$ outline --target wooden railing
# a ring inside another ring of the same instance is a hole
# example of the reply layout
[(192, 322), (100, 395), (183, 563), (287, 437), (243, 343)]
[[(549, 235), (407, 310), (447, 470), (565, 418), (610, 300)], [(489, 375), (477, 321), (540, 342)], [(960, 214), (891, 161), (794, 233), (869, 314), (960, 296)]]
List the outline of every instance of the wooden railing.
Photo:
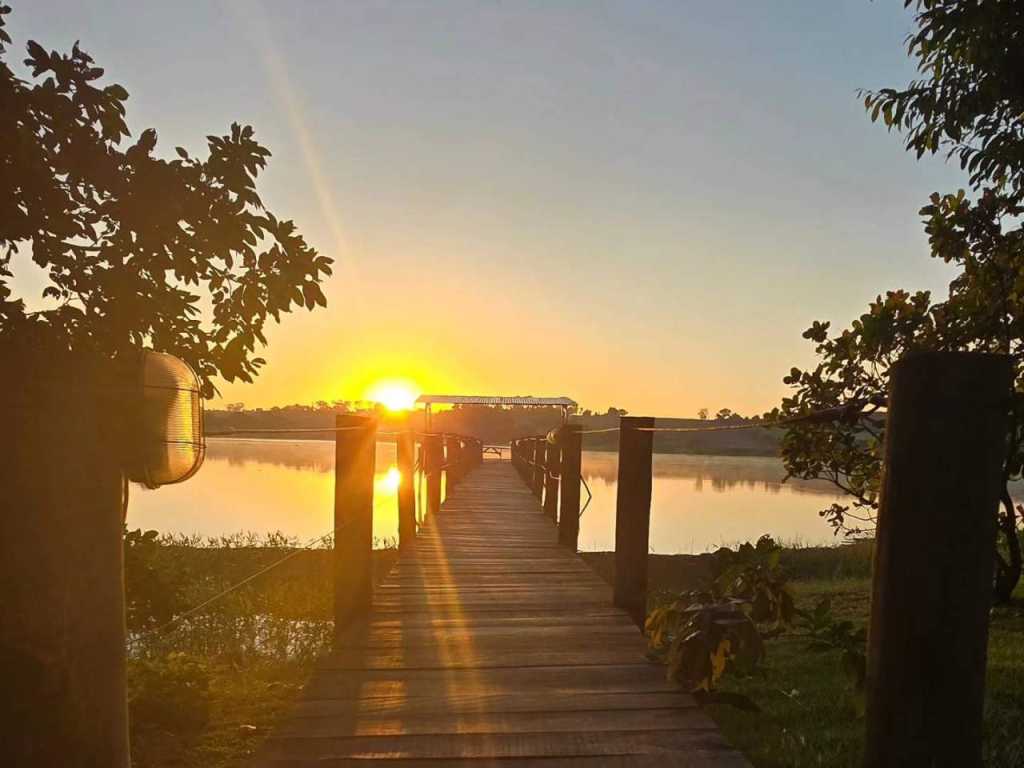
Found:
[[(653, 432), (643, 430), (654, 428), (654, 418), (621, 417), (616, 514), (614, 603), (626, 611), (641, 628), (646, 614), (650, 511), (652, 484), (651, 466), (653, 450)], [(581, 425), (567, 424), (545, 435), (521, 438), (513, 441), (511, 447), (512, 462), (524, 481), (542, 503), (543, 512), (557, 522), (559, 542), (574, 549), (578, 547), (582, 448), (582, 429)]]
[(559, 543), (576, 550), (578, 543), (580, 506), (581, 462), (582, 438), (580, 425), (566, 424), (545, 435), (522, 438), (513, 441), (511, 445), (511, 461), (524, 481), (542, 503), (543, 512), (557, 523)]

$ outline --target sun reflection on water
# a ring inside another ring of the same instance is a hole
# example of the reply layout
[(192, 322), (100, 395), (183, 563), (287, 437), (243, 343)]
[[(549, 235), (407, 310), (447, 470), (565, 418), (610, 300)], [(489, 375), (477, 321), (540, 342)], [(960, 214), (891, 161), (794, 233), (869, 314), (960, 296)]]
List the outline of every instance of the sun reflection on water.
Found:
[(392, 465), (382, 474), (378, 474), (375, 480), (375, 490), (379, 492), (381, 491), (392, 494), (396, 493), (401, 483), (401, 474), (397, 466)]

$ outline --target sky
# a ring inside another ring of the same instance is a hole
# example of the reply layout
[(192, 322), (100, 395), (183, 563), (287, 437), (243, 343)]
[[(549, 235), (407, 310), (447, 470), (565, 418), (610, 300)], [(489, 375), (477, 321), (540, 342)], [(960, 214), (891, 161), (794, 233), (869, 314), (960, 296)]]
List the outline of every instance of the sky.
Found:
[[(673, 0), (666, 2), (148, 2), (15, 2), (9, 19), (10, 61), (20, 61), (27, 38), (64, 51), (77, 40), (130, 94), (127, 119), (133, 135), (154, 126), (165, 157), (178, 145), (203, 153), (206, 134), (225, 133), (233, 121), (251, 125), (273, 155), (258, 187), (265, 204), (280, 218), (293, 218), (309, 243), (337, 262), (325, 289), (328, 309), (290, 314), (268, 332), (267, 364), (254, 385), (221, 383), (222, 400), (256, 407), (364, 397), (382, 381), (398, 380), (432, 393), (568, 395), (587, 408), (621, 407), (637, 415), (689, 416), (702, 407), (752, 413), (771, 409), (786, 392), (781, 376), (813, 361), (813, 348), (800, 335), (816, 319), (846, 326), (878, 293), (894, 288), (945, 290), (949, 269), (929, 257), (918, 213), (930, 193), (967, 186), (964, 174), (938, 157), (917, 161), (903, 150), (901, 138), (868, 120), (856, 89), (903, 85), (915, 74), (903, 42), (913, 23), (901, 0)], [(38, 295), (44, 285), (29, 264), (18, 263), (15, 286), (24, 295)]]

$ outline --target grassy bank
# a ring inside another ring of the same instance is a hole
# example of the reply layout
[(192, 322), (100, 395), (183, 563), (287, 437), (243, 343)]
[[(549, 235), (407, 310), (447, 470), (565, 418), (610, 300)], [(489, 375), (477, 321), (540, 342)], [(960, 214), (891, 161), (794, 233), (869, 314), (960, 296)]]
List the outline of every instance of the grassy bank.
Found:
[[(226, 768), (244, 763), (294, 701), (333, 634), (331, 561), (327, 550), (295, 551), (294, 542), (281, 538), (232, 537), (212, 542), (137, 536), (126, 548), (129, 619), (134, 639), (128, 667), (134, 765), (144, 768)], [(763, 674), (742, 679), (726, 675), (719, 688), (749, 696), (761, 710), (751, 712), (713, 704), (708, 709), (730, 741), (746, 753), (756, 768), (859, 766), (863, 721), (837, 652), (809, 653), (805, 639), (790, 631), (768, 641)], [(1024, 588), (1019, 588), (1016, 602), (994, 611), (990, 638), (986, 719), (986, 764), (994, 768), (1024, 765)], [(823, 597), (830, 598), (835, 616), (864, 625), (868, 614), (871, 556), (869, 544), (838, 548), (786, 548), (780, 557), (799, 607), (811, 608)], [(650, 559), (651, 604), (655, 605), (673, 593), (695, 587), (708, 575), (709, 556), (652, 555)], [(174, 626), (166, 627), (167, 620), (288, 555), (290, 560)], [(612, 553), (586, 553), (583, 559), (611, 582), (615, 564)], [(393, 550), (377, 551), (374, 567), (379, 579), (389, 569), (396, 556)]]
[[(326, 549), (298, 550), (295, 542), (283, 537), (236, 536), (210, 541), (130, 534), (126, 542), (126, 578), (130, 640), (128, 687), (133, 765), (139, 768), (226, 768), (244, 763), (273, 726), (279, 716), (289, 708), (310, 675), (316, 658), (329, 646), (333, 632), (333, 592), (330, 553)], [(169, 626), (167, 621), (286, 557), (290, 559), (180, 622)], [(375, 551), (374, 569), (378, 579), (389, 570), (397, 555), (393, 549)]]
[[(754, 713), (719, 704), (709, 705), (709, 711), (729, 741), (744, 751), (756, 768), (860, 767), (864, 723), (858, 698), (845, 675), (838, 651), (811, 652), (806, 640), (792, 631), (767, 641), (767, 657), (761, 674), (741, 679), (726, 674), (720, 685), (721, 690), (746, 695), (761, 709)], [(1024, 646), (1024, 587), (1018, 587), (1014, 603), (994, 609), (990, 631), (985, 720), (985, 764), (991, 768), (1016, 768), (1024, 764)], [(861, 543), (853, 547), (785, 549), (780, 562), (789, 576), (798, 608), (810, 609), (822, 598), (829, 597), (835, 616), (865, 626), (868, 618), (870, 591), (870, 546)], [(694, 588), (707, 572), (708, 556), (650, 556), (651, 602), (653, 606), (673, 592)], [(590, 553), (583, 556), (605, 578), (611, 581), (615, 568), (612, 553)]]

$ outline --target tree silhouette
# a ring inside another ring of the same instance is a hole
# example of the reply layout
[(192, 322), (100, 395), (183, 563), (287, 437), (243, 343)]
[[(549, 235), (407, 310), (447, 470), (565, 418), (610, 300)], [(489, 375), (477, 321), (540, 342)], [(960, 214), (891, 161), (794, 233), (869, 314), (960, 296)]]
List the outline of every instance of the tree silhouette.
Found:
[[(946, 300), (934, 303), (928, 292), (889, 291), (879, 296), (849, 328), (830, 334), (830, 323), (816, 322), (802, 335), (814, 344), (820, 362), (810, 370), (792, 369), (783, 381), (794, 390), (779, 410), (786, 416), (863, 400), (887, 390), (890, 365), (913, 350), (971, 350), (1011, 354), (1016, 364), (1016, 390), (1024, 391), (1024, 226), (1024, 95), (1020, 74), (1024, 69), (1024, 6), (989, 0), (906, 0), (916, 8), (917, 31), (909, 37), (909, 54), (916, 59), (921, 78), (902, 88), (865, 93), (865, 105), (873, 121), (882, 118), (889, 129), (904, 132), (907, 148), (918, 156), (943, 151), (961, 161), (978, 196), (972, 201), (963, 190), (953, 194), (934, 194), (920, 211), (933, 257), (959, 268)], [(868, 414), (855, 421), (796, 425), (787, 430), (782, 451), (790, 476), (828, 479), (849, 494), (850, 503), (833, 505), (821, 513), (840, 531), (857, 534), (872, 531), (878, 501), (884, 420)], [(1006, 483), (1021, 476), (1024, 465), (1024, 421), (1016, 404), (1011, 410), (1011, 426), (1003, 472), (1003, 493), (999, 519), (1001, 543), (995, 555), (995, 598), (1008, 600), (1022, 573), (1018, 517)]]
[[(251, 127), (234, 124), (225, 136), (208, 135), (205, 157), (194, 157), (179, 146), (172, 160), (156, 157), (157, 133), (148, 128), (129, 146), (125, 116), (126, 90), (118, 84), (99, 85), (103, 72), (76, 43), (69, 54), (49, 52), (32, 40), (27, 45), (31, 82), (17, 77), (4, 58), (11, 40), (3, 26), (10, 7), (0, 9), (0, 333), (77, 349), (91, 349), (111, 358), (131, 355), (144, 346), (174, 354), (188, 361), (200, 376), (205, 396), (214, 394), (213, 377), (250, 382), (264, 361), (255, 355), (256, 344), (265, 345), (264, 324), (297, 306), (326, 306), (319, 282), (330, 273), (331, 260), (309, 247), (292, 222), (280, 219), (264, 208), (254, 184), (271, 153), (256, 141)], [(46, 308), (29, 312), (23, 300), (11, 294), (12, 259), (28, 256), (47, 273)]]

